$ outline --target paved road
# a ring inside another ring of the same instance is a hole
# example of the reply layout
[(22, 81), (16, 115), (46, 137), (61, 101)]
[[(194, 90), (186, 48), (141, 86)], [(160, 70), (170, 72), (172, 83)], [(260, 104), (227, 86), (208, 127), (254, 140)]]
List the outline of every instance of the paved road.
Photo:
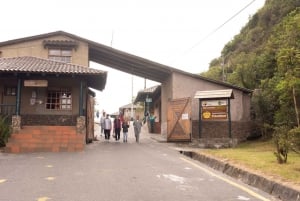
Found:
[(135, 143), (131, 129), (129, 143), (115, 142), (112, 138), (109, 143), (99, 136), (100, 140), (86, 146), (85, 151), (77, 153), (48, 153), (12, 154), (0, 153), (0, 201), (125, 201), (232, 201), (247, 200), (251, 201), (268, 200), (276, 200), (267, 194), (261, 191), (245, 185), (209, 168), (201, 163), (185, 157), (179, 153), (171, 143), (160, 143), (152, 139), (150, 134), (143, 133), (140, 144)]

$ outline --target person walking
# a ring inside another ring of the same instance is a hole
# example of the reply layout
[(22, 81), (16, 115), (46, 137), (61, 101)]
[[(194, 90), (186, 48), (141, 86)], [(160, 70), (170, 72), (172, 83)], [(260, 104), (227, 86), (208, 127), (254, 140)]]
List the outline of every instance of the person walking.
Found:
[(152, 113), (149, 118), (150, 126), (150, 133), (154, 133), (154, 127), (156, 116), (155, 117)]
[(122, 124), (123, 134), (123, 142), (127, 142), (128, 134), (128, 132), (129, 124), (127, 119), (125, 119)]
[(101, 131), (100, 135), (102, 136), (104, 131), (105, 123), (105, 115), (106, 117), (105, 113), (104, 111), (100, 119), (100, 123)]
[(140, 134), (142, 125), (142, 121), (139, 119), (139, 115), (137, 115), (133, 122), (134, 131), (137, 144), (138, 143), (139, 143)]
[(108, 114), (107, 114), (105, 119), (104, 122), (104, 129), (105, 139), (108, 140), (110, 139), (110, 133), (112, 128), (112, 124), (111, 119), (110, 119)]
[(121, 120), (119, 114), (114, 120), (114, 132), (116, 141), (118, 141), (120, 138), (121, 124)]

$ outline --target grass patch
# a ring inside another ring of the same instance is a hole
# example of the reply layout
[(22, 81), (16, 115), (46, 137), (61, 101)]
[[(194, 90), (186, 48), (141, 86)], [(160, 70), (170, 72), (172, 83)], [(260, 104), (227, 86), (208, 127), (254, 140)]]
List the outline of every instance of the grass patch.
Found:
[(300, 185), (300, 155), (293, 152), (289, 152), (288, 159), (286, 164), (278, 164), (277, 161), (275, 154), (274, 156), (275, 147), (272, 141), (254, 141), (242, 143), (235, 148), (223, 149), (211, 149), (201, 150), (201, 153), (205, 152), (204, 153), (212, 155), (218, 158), (225, 159), (234, 164), (241, 165), (245, 167), (269, 176), (285, 181), (291, 182)]

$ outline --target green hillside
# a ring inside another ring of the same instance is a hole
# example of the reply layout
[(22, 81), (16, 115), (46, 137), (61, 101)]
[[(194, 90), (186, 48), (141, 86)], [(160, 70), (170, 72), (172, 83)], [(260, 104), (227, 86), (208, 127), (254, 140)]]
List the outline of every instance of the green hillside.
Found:
[(233, 40), (227, 43), (224, 47), (221, 53), (221, 57), (212, 60), (208, 71), (201, 74), (203, 76), (218, 80), (224, 81), (232, 84), (254, 90), (253, 99), (253, 119), (261, 125), (266, 125), (277, 126), (284, 125), (292, 128), (299, 125), (300, 81), (300, 15), (300, 0), (266, 0), (264, 7), (260, 9), (257, 13), (250, 18), (248, 23), (242, 28), (239, 34), (235, 36)]

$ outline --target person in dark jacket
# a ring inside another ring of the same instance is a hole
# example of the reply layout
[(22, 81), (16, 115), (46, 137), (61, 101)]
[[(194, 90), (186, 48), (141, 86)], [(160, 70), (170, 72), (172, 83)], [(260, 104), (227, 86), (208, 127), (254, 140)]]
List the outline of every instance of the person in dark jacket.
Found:
[(117, 116), (114, 120), (114, 128), (115, 138), (117, 142), (120, 138), (121, 125), (121, 121), (120, 116)]
[(123, 142), (127, 142), (128, 134), (129, 123), (127, 119), (125, 119), (122, 124), (123, 134)]

